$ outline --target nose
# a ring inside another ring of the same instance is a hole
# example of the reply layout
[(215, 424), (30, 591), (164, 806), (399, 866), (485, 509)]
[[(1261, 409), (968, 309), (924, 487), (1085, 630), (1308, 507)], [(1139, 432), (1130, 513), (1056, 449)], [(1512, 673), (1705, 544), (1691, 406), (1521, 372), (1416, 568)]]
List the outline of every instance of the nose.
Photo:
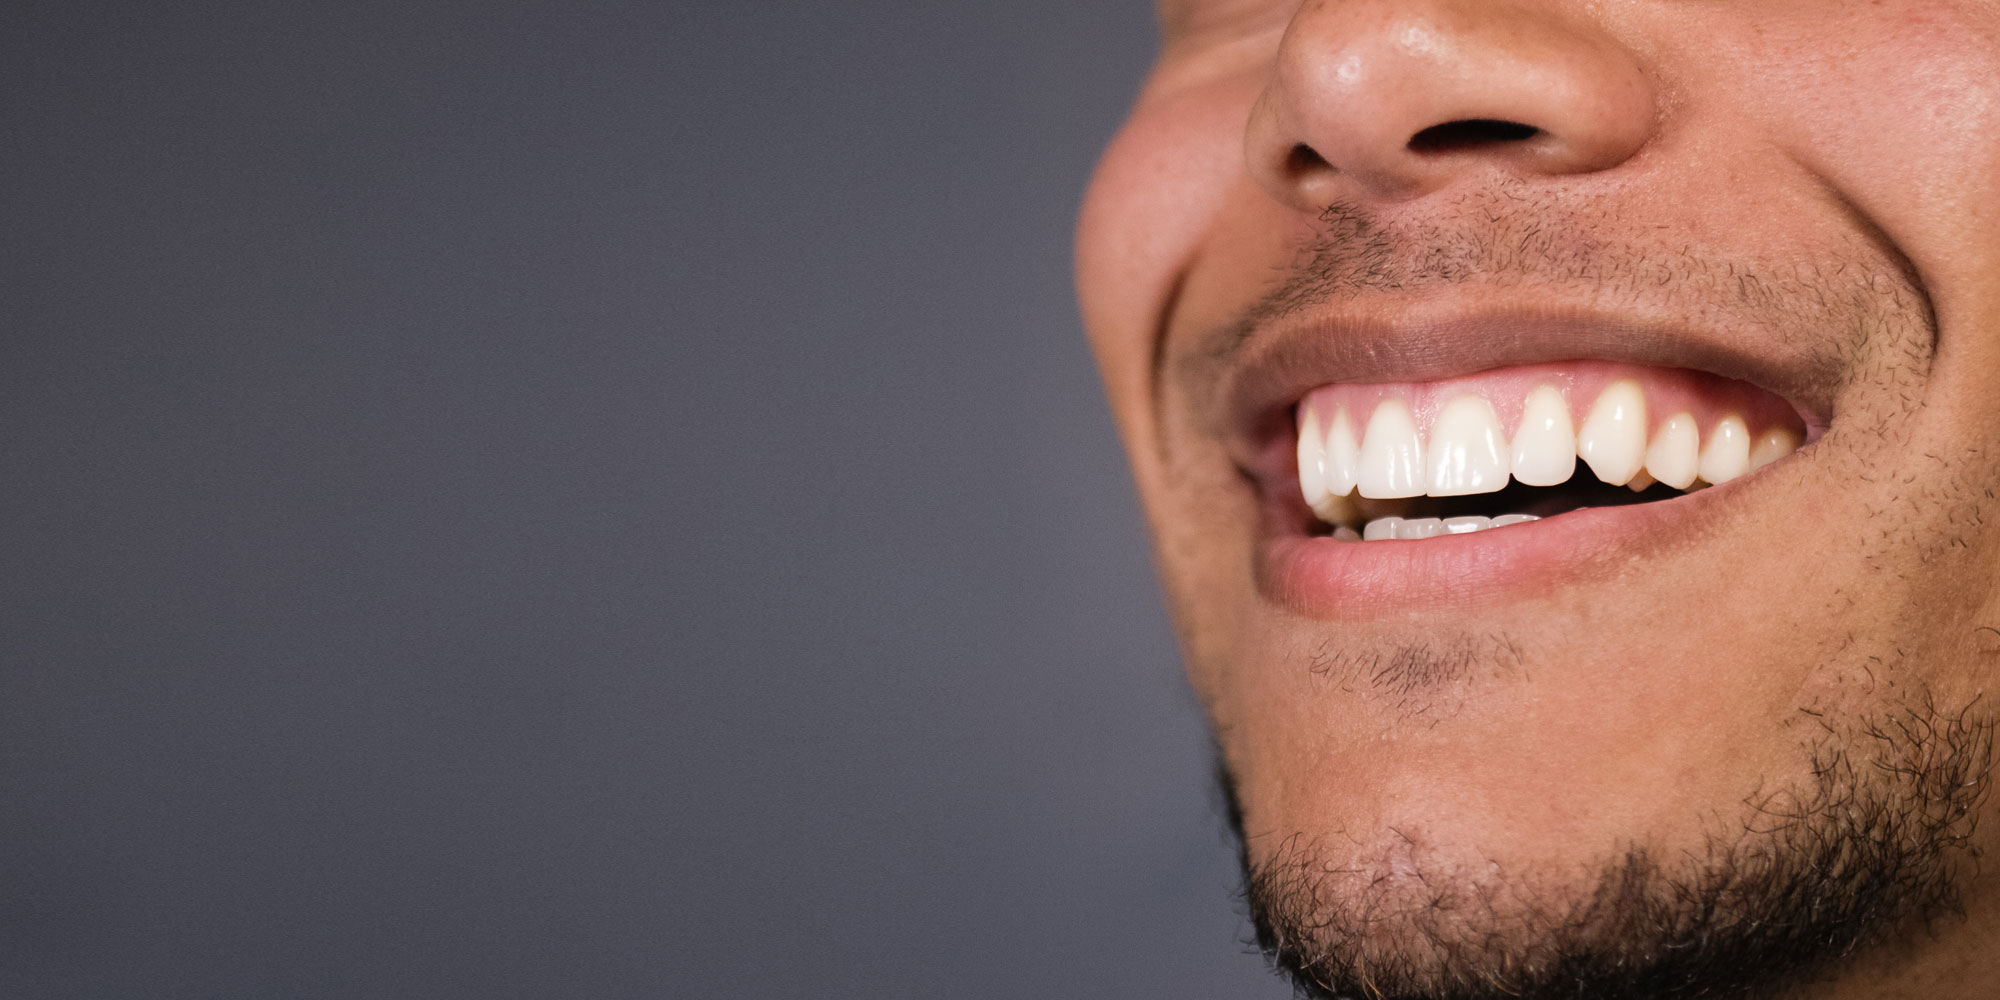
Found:
[(1560, 11), (1551, 4), (1504, 0), (1307, 0), (1285, 31), (1274, 70), (1252, 113), (1246, 136), (1250, 171), (1274, 197), (1303, 211), (1316, 212), (1343, 198), (1401, 200), (1429, 193), (1474, 170), (1498, 167), (1522, 175), (1557, 176), (1606, 170), (1626, 161), (1646, 143), (1655, 126), (1656, 94), (1636, 54), (1583, 14)]

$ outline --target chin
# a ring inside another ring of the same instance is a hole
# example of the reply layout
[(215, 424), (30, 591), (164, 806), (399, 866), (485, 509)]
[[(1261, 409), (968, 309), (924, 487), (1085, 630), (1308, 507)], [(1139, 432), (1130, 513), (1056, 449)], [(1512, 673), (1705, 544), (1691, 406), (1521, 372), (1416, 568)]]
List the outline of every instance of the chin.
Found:
[(1962, 888), (1977, 864), (1973, 836), (1991, 762), (1993, 726), (1987, 715), (1962, 707), (1952, 714), (1922, 698), (1799, 733), (1795, 764), (1785, 773), (1728, 777), (1746, 791), (1735, 799), (1710, 799), (1670, 787), (1625, 789), (1625, 801), (1545, 793), (1546, 772), (1520, 777), (1512, 797), (1482, 781), (1463, 783), (1385, 770), (1322, 775), (1309, 796), (1258, 803), (1227, 763), (1220, 769), (1242, 853), (1246, 892), (1259, 942), (1307, 996), (1396, 1000), (1517, 1000), (1522, 997), (1639, 1000), (1760, 995), (1836, 978), (1851, 960), (1923, 934), (1941, 918), (1962, 916)]

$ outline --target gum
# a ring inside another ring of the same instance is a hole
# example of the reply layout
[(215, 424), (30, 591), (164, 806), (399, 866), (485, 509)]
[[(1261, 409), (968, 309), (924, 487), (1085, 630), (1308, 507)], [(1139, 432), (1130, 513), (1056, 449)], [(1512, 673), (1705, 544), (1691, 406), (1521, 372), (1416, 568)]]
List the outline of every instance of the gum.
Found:
[(1317, 411), (1322, 429), (1329, 426), (1335, 411), (1344, 406), (1358, 439), (1377, 405), (1388, 399), (1399, 399), (1410, 409), (1421, 437), (1427, 444), (1438, 413), (1450, 402), (1466, 394), (1481, 397), (1493, 408), (1509, 438), (1517, 431), (1526, 397), (1538, 387), (1554, 386), (1569, 406), (1573, 427), (1581, 427), (1603, 389), (1624, 378), (1638, 382), (1646, 400), (1647, 438), (1669, 419), (1683, 412), (1692, 415), (1704, 445), (1716, 424), (1732, 414), (1743, 419), (1753, 440), (1773, 428), (1785, 428), (1805, 440), (1806, 424), (1794, 408), (1778, 396), (1748, 384), (1697, 371), (1595, 361), (1574, 361), (1513, 367), (1426, 382), (1327, 385), (1312, 391), (1300, 405)]

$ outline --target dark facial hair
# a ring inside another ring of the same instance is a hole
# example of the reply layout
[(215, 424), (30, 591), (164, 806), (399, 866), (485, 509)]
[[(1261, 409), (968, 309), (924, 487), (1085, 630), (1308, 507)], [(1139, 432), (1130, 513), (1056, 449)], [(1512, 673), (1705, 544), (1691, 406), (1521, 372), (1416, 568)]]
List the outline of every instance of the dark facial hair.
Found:
[[(1317, 1000), (1678, 1000), (1763, 997), (1832, 976), (1855, 955), (1909, 940), (1940, 919), (1962, 914), (1960, 882), (1978, 854), (1970, 840), (1991, 762), (1995, 721), (1979, 702), (1945, 711), (1927, 697), (1880, 715), (1838, 722), (1816, 715), (1807, 720), (1810, 781), (1751, 797), (1739, 828), (1711, 833), (1702, 852), (1663, 858), (1635, 848), (1605, 864), (1593, 890), (1553, 898), (1523, 873), (1499, 872), (1490, 883), (1472, 885), (1420, 869), (1384, 891), (1381, 873), (1334, 866), (1305, 838), (1291, 837), (1254, 861), (1244, 849), (1245, 891), (1260, 946), (1305, 997)], [(1242, 815), (1227, 768), (1218, 769), (1239, 845), (1243, 844)], [(1503, 910), (1478, 904), (1502, 898), (1526, 902)]]

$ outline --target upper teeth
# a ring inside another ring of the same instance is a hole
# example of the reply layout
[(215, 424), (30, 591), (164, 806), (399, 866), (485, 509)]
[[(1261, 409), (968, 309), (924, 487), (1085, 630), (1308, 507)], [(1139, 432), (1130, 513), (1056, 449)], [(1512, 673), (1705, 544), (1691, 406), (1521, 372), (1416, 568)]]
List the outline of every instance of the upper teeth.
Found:
[(1532, 391), (1524, 402), (1522, 419), (1513, 440), (1511, 467), (1513, 478), (1526, 485), (1553, 486), (1567, 481), (1573, 474), (1576, 461), (1576, 440), (1567, 403), (1560, 392), (1552, 386), (1541, 386)]
[(1683, 490), (1700, 480), (1719, 485), (1799, 448), (1800, 436), (1789, 426), (1772, 425), (1753, 438), (1744, 415), (1729, 412), (1713, 422), (1704, 437), (1693, 413), (1676, 412), (1655, 424), (1648, 420), (1647, 395), (1635, 379), (1618, 379), (1601, 389), (1579, 427), (1573, 430), (1570, 405), (1557, 385), (1540, 385), (1525, 394), (1511, 439), (1487, 397), (1469, 393), (1455, 396), (1436, 409), (1428, 434), (1422, 433), (1407, 401), (1392, 395), (1376, 400), (1358, 436), (1347, 404), (1311, 396), (1299, 406), (1298, 471), (1305, 500), (1324, 520), (1347, 521), (1350, 493), (1369, 498), (1463, 495), (1499, 491), (1512, 479), (1528, 485), (1552, 487), (1571, 478), (1579, 457), (1602, 482), (1639, 488), (1655, 480)]
[(1613, 485), (1626, 485), (1644, 468), (1644, 452), (1647, 443), (1645, 395), (1635, 381), (1621, 380), (1605, 388), (1592, 408), (1578, 433), (1575, 448), (1598, 478)]

